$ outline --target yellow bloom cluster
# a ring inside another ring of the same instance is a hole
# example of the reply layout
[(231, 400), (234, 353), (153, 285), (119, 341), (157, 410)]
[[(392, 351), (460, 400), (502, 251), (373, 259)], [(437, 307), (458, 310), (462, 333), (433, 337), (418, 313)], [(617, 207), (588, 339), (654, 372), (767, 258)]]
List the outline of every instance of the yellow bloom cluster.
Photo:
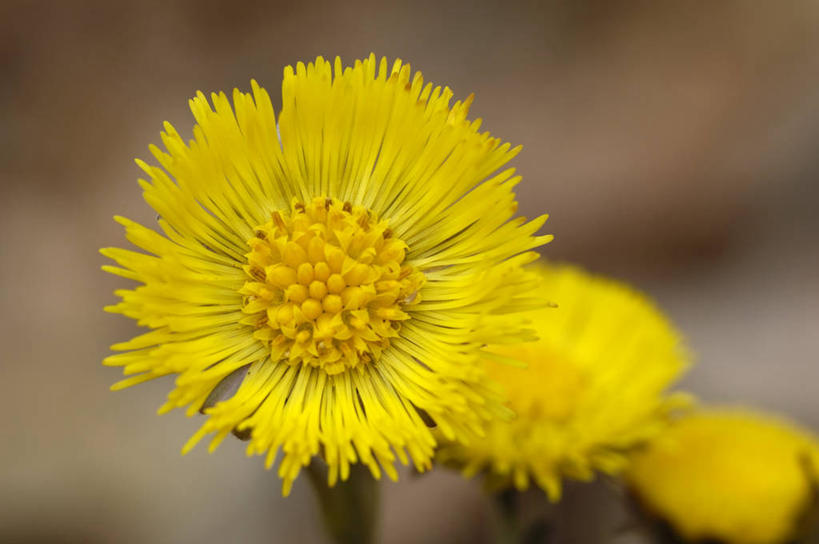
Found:
[[(487, 437), (467, 444), (448, 442), (439, 450), (440, 461), (460, 466), (467, 477), (487, 470), (490, 485), (527, 488), (531, 478), (555, 501), (560, 497), (562, 476), (590, 480), (596, 470), (615, 474), (624, 468), (629, 450), (655, 436), (666, 425), (668, 413), (688, 400), (680, 394), (667, 395), (665, 391), (688, 365), (688, 357), (677, 332), (655, 306), (643, 296), (622, 284), (589, 274), (571, 266), (533, 265), (541, 280), (541, 291), (558, 304), (558, 309), (544, 304), (526, 314), (534, 323), (540, 339), (531, 343), (489, 347), (496, 357), (487, 359), (488, 376), (502, 387), (515, 416), (511, 421), (496, 419), (487, 425)], [(513, 360), (523, 361), (526, 368), (509, 366)]]
[(635, 454), (626, 475), (627, 481), (647, 509), (670, 523), (679, 534), (688, 541), (711, 539), (731, 544), (776, 544), (791, 541), (801, 517), (815, 498), (815, 490), (819, 488), (819, 440), (807, 432), (779, 419), (738, 409), (708, 409), (683, 417), (648, 448)]

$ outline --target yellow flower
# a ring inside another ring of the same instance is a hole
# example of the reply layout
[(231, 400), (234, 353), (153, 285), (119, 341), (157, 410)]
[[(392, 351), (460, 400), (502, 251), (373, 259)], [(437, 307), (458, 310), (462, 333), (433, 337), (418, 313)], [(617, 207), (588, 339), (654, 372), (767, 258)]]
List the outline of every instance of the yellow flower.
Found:
[(176, 385), (159, 413), (185, 406), (190, 416), (201, 410), (209, 417), (182, 451), (213, 432), (212, 449), (231, 432), (249, 437), (248, 454), (265, 454), (268, 468), (283, 450), (279, 471), (286, 495), (302, 467), (321, 454), (329, 466), (329, 484), (348, 476), (351, 463), (365, 463), (377, 478), (382, 470), (395, 479), (394, 458), (406, 464), (410, 457), (419, 471), (429, 467), (436, 441), (424, 421), (431, 419), (449, 438), (460, 439), (481, 430), (482, 422), (503, 408), (481, 384), (480, 352), (485, 344), (530, 336), (521, 320), (506, 316), (525, 308), (532, 281), (520, 267), (537, 256), (531, 250), (551, 238), (534, 235), (546, 219), (513, 219), (517, 206), (513, 189), (519, 180), (513, 169), (499, 170), (520, 150), (478, 131), (481, 122), (466, 120), (471, 98), (450, 105), (452, 91), (428, 84), (406, 64), (371, 57), (348, 68), (322, 59), (284, 69), (282, 109), (276, 117), (268, 93), (252, 81), (252, 93), (233, 92), (233, 105), (223, 93), (212, 95), (210, 104), (201, 92), (189, 103), (197, 123), (187, 144), (168, 122), (161, 136), (166, 151), (150, 148), (160, 167), (137, 161), (151, 180), (140, 180), (146, 202), (158, 212), (160, 233), (118, 216), (129, 240), (145, 253), (110, 247), (101, 251), (120, 265), (103, 268), (143, 284), (117, 293), (123, 301), (106, 309), (135, 319), (152, 331), (111, 348), (123, 352), (106, 358), (106, 365), (121, 366), (129, 377), (112, 387), (118, 389), (165, 375), (176, 375)]
[(769, 544), (789, 541), (794, 535), (799, 520), (809, 506), (813, 491), (819, 483), (819, 441), (807, 432), (779, 419), (736, 409), (712, 409), (701, 411), (681, 419), (644, 451), (636, 453), (625, 476), (634, 491), (647, 509), (670, 523), (679, 534), (687, 540), (716, 539), (732, 544)]
[[(534, 321), (540, 340), (531, 343), (491, 347), (498, 360), (487, 360), (489, 376), (505, 390), (509, 406), (517, 415), (512, 421), (496, 420), (487, 425), (487, 439), (474, 441), (467, 445), (448, 443), (440, 449), (439, 461), (461, 467), (467, 477), (485, 469), (490, 487), (514, 486), (521, 490), (528, 488), (531, 478), (554, 500), (560, 499), (562, 476), (585, 480), (592, 479), (595, 470), (614, 473), (623, 468), (627, 450), (655, 435), (664, 425), (668, 411), (685, 399), (680, 395), (665, 396), (664, 391), (687, 365), (687, 357), (677, 333), (663, 315), (640, 294), (613, 281), (589, 275), (571, 266), (537, 265), (544, 291), (559, 307), (542, 306), (527, 315)], [(509, 366), (509, 359), (524, 361), (527, 368)]]

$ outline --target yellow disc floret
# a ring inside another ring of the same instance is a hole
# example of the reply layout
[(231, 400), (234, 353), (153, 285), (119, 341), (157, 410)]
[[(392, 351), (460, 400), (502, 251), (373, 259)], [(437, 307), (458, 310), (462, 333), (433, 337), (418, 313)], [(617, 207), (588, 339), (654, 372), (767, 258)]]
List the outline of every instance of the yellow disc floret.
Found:
[(799, 521), (810, 505), (819, 482), (819, 439), (804, 430), (776, 418), (735, 409), (709, 409), (684, 417), (647, 448), (634, 456), (626, 475), (632, 489), (646, 508), (671, 524), (685, 541), (712, 539), (731, 544), (770, 544), (788, 542), (795, 538)]
[(257, 228), (255, 237), (248, 242), (251, 248), (245, 268), (248, 278), (240, 292), (244, 297), (243, 312), (248, 315), (242, 322), (256, 326), (255, 337), (269, 344), (272, 360), (282, 360), (292, 365), (304, 365), (322, 368), (328, 374), (336, 374), (377, 359), (409, 316), (402, 307), (419, 302), (418, 292), (424, 280), (423, 274), (404, 262), (407, 245), (393, 235), (387, 224), (363, 207), (319, 197), (306, 204), (295, 200), (289, 213), (273, 212), (271, 221)]
[(543, 347), (530, 344), (521, 344), (513, 346), (491, 346), (490, 352), (525, 361), (537, 361), (525, 369), (510, 367), (506, 364), (494, 361), (487, 361), (487, 372), (490, 378), (503, 385), (508, 399), (508, 404), (520, 420), (532, 421), (535, 426), (540, 422), (563, 422), (571, 418), (582, 401), (590, 379), (587, 372), (578, 366), (556, 355), (550, 354)]

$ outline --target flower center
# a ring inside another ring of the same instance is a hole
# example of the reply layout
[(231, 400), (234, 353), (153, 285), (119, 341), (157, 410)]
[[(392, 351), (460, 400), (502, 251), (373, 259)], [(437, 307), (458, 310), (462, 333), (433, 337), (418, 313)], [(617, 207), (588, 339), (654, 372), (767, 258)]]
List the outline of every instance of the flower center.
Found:
[(551, 353), (541, 342), (508, 346), (492, 346), (491, 351), (506, 356), (512, 357), (527, 363), (528, 367), (523, 369), (490, 361), (488, 368), (489, 375), (503, 386), (511, 408), (522, 418), (535, 421), (547, 420), (557, 422), (565, 421), (572, 416), (588, 388), (586, 376), (575, 364)]
[(273, 212), (271, 221), (256, 228), (256, 236), (248, 242), (251, 249), (244, 269), (249, 278), (240, 291), (243, 296), (243, 312), (248, 316), (241, 321), (256, 327), (254, 337), (270, 345), (272, 359), (323, 368), (328, 374), (336, 374), (377, 359), (409, 315), (401, 308), (419, 302), (418, 292), (424, 281), (424, 274), (404, 262), (407, 244), (393, 236), (386, 222), (377, 218), (368, 209), (320, 196), (307, 204), (295, 201), (289, 213)]

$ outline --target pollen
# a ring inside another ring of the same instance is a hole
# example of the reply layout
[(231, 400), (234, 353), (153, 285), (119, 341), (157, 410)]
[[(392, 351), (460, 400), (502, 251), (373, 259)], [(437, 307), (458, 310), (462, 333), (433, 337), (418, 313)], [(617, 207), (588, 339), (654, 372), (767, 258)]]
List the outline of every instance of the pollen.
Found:
[(274, 211), (269, 222), (256, 228), (244, 268), (247, 278), (240, 292), (243, 296), (243, 323), (255, 326), (254, 337), (269, 345), (271, 359), (294, 365), (317, 367), (332, 375), (376, 361), (410, 315), (404, 310), (420, 301), (419, 293), (425, 275), (404, 261), (408, 245), (393, 235), (386, 221), (380, 220), (366, 208), (319, 196), (308, 203), (294, 201), (288, 213)]

